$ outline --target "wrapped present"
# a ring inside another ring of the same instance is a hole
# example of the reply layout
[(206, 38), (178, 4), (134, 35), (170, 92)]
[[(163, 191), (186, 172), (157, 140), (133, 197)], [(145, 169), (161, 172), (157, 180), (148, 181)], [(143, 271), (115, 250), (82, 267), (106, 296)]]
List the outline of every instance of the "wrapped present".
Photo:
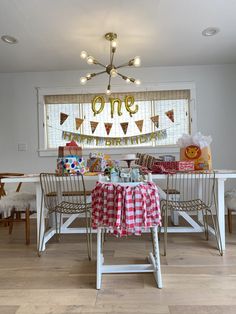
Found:
[(79, 173), (83, 174), (89, 171), (90, 170), (86, 167), (84, 159), (80, 157), (81, 158), (79, 158), (75, 156), (73, 157), (61, 157), (57, 159), (57, 173), (60, 174), (66, 174), (64, 173), (73, 174)]
[(70, 157), (76, 156), (81, 157), (82, 155), (82, 148), (77, 145), (75, 141), (70, 141), (72, 142), (66, 143), (66, 146), (59, 146), (58, 149), (58, 157), (65, 157), (72, 156)]
[(200, 148), (199, 146), (191, 145), (180, 149), (180, 159), (184, 161), (193, 161), (195, 166), (195, 170), (212, 170), (212, 160), (211, 151), (209, 145), (208, 147)]
[(192, 161), (158, 161), (153, 164), (152, 171), (154, 173), (170, 173), (178, 171), (193, 171), (194, 169), (194, 162)]
[(185, 161), (193, 161), (195, 166), (195, 170), (212, 170), (212, 158), (210, 146), (212, 140), (210, 136), (204, 136), (199, 132), (192, 136), (188, 135), (184, 135), (178, 140), (177, 144), (179, 144), (180, 148), (180, 160)]
[(103, 172), (105, 169), (107, 165), (107, 161), (105, 159), (101, 158), (89, 158), (87, 162), (87, 167), (88, 167), (90, 172)]

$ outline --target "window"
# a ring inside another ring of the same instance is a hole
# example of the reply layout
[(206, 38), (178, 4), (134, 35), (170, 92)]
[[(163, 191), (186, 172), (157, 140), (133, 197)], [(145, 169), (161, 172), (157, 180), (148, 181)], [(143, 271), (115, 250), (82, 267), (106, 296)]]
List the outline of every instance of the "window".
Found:
[[(142, 135), (157, 133), (156, 137), (152, 136), (151, 140), (147, 137), (145, 141), (131, 143), (128, 139), (123, 146), (143, 146), (175, 145), (178, 138), (184, 133), (190, 133), (190, 112), (189, 108), (190, 98), (190, 90), (176, 90), (172, 91), (159, 91), (132, 93), (121, 93), (110, 96), (122, 100), (120, 115), (118, 115), (118, 107), (116, 102), (114, 105), (114, 116), (111, 118), (111, 106), (110, 99), (104, 99), (105, 103), (104, 108), (101, 113), (94, 115), (91, 103), (96, 94), (78, 95), (80, 94), (62, 95), (47, 95), (44, 97), (45, 105), (45, 114), (46, 118), (45, 125), (47, 149), (56, 148), (60, 145), (64, 145), (68, 141), (68, 137), (63, 139), (62, 132), (65, 131), (67, 135), (71, 133), (72, 139), (74, 134), (81, 134), (85, 136), (81, 144), (84, 148), (89, 147), (102, 147), (106, 146), (104, 141), (96, 142), (92, 138), (100, 138), (105, 139), (138, 137)], [(135, 101), (132, 107), (138, 106), (137, 112), (131, 115), (125, 108), (124, 100), (127, 95), (133, 96)], [(77, 131), (75, 122), (77, 118), (84, 119), (81, 125)], [(65, 114), (68, 116), (61, 126), (60, 122), (60, 115)], [(106, 122), (112, 125), (108, 135), (105, 126)], [(96, 122), (97, 126), (92, 134), (91, 121)], [(122, 123), (128, 123), (127, 131), (122, 129)], [(141, 121), (142, 126), (141, 130), (137, 125), (137, 121)], [(101, 106), (100, 102), (97, 102), (96, 109)], [(89, 141), (85, 140), (87, 135), (90, 139)], [(172, 112), (172, 116), (167, 114)]]

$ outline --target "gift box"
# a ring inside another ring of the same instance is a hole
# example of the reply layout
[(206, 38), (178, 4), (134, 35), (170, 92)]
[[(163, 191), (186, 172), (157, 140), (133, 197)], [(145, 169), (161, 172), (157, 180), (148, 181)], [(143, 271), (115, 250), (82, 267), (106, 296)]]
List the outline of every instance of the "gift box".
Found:
[(57, 173), (62, 175), (67, 173), (70, 174), (75, 174), (79, 173), (83, 174), (89, 171), (90, 170), (86, 167), (85, 162), (83, 158), (79, 158), (75, 156), (76, 157), (61, 157), (57, 159)]
[(101, 158), (89, 158), (87, 161), (87, 167), (88, 167), (90, 172), (103, 172), (105, 169), (107, 165), (107, 161), (105, 159)]
[(193, 161), (195, 166), (195, 170), (212, 170), (212, 160), (211, 151), (209, 146), (202, 148), (198, 147), (200, 146), (191, 145), (180, 149), (180, 159), (183, 161)]
[(58, 149), (58, 157), (76, 156), (81, 157), (82, 155), (82, 147), (80, 147), (75, 143), (77, 142), (72, 141), (68, 143), (66, 143), (66, 146), (59, 146)]
[(211, 136), (204, 136), (199, 132), (195, 133), (197, 134), (191, 135), (183, 134), (181, 138), (177, 141), (177, 143), (180, 147), (180, 160), (185, 161), (193, 161), (195, 166), (195, 170), (212, 170), (212, 158), (210, 146), (212, 140)]
[(152, 171), (154, 173), (169, 173), (179, 171), (193, 171), (194, 169), (194, 162), (192, 161), (158, 161), (153, 164)]

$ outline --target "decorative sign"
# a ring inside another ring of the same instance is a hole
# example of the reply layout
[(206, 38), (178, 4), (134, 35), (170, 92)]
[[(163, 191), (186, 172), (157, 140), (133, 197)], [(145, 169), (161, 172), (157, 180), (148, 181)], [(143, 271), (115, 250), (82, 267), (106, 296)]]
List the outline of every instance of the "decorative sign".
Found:
[(62, 138), (65, 140), (69, 140), (69, 141), (73, 140), (79, 143), (86, 143), (88, 144), (95, 143), (96, 146), (114, 146), (133, 145), (137, 145), (149, 142), (153, 140), (161, 140), (166, 138), (167, 136), (167, 130), (165, 129), (154, 132), (140, 135), (127, 137), (100, 137), (89, 135), (85, 135), (66, 131), (62, 131)]
[(75, 118), (76, 128), (77, 131), (82, 124), (84, 120), (84, 119), (79, 118)]
[(174, 123), (174, 111), (172, 110), (168, 110), (170, 111), (165, 112), (166, 116)]
[(68, 117), (68, 115), (64, 113), (61, 112), (60, 115), (60, 125), (61, 125), (65, 122)]
[[(92, 110), (94, 114), (94, 116), (101, 113), (103, 110), (105, 106), (105, 100), (103, 96), (99, 95), (100, 96), (95, 96), (92, 101)], [(134, 109), (133, 106), (135, 101), (133, 96), (125, 96), (124, 100), (125, 108), (129, 113), (131, 118), (133, 114), (137, 113), (139, 108), (137, 104), (136, 103)], [(111, 118), (115, 117), (114, 116), (115, 110), (115, 104), (117, 104), (117, 112), (118, 116), (121, 116), (122, 114), (122, 100), (118, 98), (109, 98), (111, 110)]]

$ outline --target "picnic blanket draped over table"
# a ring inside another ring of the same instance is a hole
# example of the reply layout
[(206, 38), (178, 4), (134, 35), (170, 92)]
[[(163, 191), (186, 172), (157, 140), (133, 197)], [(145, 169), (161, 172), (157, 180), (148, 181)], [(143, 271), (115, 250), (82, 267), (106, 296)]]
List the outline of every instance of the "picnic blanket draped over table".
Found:
[(133, 234), (137, 235), (141, 235), (142, 229), (161, 225), (161, 221), (160, 206), (158, 190), (155, 184), (151, 182), (145, 184), (141, 183), (135, 186), (125, 186), (117, 184), (97, 182), (95, 187), (92, 192), (92, 226), (95, 230), (98, 227), (106, 227), (117, 236), (124, 236)]

